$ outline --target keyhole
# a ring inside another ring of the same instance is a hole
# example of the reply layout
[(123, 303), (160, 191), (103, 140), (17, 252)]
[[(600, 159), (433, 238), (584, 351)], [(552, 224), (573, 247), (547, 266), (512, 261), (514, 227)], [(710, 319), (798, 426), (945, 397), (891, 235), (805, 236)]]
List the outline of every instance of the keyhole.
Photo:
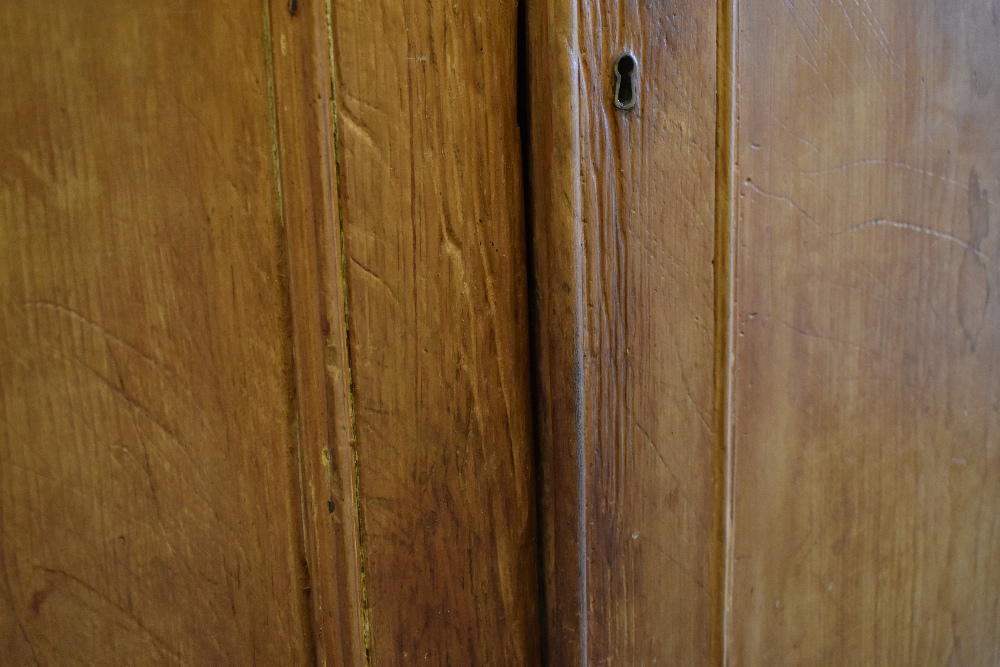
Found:
[(637, 64), (635, 58), (630, 53), (626, 52), (618, 56), (614, 63), (615, 77), (614, 102), (616, 107), (623, 110), (628, 110), (634, 107), (637, 101), (636, 88), (636, 76)]

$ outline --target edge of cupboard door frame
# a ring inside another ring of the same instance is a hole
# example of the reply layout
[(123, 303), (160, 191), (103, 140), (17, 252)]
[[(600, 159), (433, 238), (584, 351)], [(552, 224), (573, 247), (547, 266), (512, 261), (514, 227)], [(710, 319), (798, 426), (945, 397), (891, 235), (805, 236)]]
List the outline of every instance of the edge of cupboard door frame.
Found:
[[(528, 3), (525, 59), (528, 72), (530, 144), (529, 175), (532, 197), (530, 216), (535, 281), (533, 299), (537, 318), (534, 332), (535, 412), (536, 447), (539, 459), (539, 528), (545, 600), (546, 659), (550, 665), (585, 665), (587, 655), (585, 466), (583, 409), (584, 391), (582, 299), (582, 230), (578, 222), (581, 216), (579, 109), (579, 54), (576, 0)], [(569, 300), (552, 299), (557, 292), (551, 277), (572, 276)], [(557, 453), (550, 448), (557, 440), (574, 446)], [(550, 343), (559, 333), (567, 339), (559, 346)], [(564, 324), (557, 333), (555, 322)]]
[(287, 282), (293, 355), (294, 389), (304, 554), (314, 653), (318, 665), (361, 665), (369, 663), (369, 643), (359, 516), (351, 367), (349, 355), (343, 243), (339, 206), (336, 104), (330, 0), (297, 7), (293, 14), (286, 0), (263, 0), (275, 140), (275, 155), (282, 223), (285, 229)]
[(736, 176), (737, 134), (736, 110), (734, 94), (738, 65), (736, 57), (738, 29), (737, 0), (718, 0), (717, 10), (716, 105), (715, 244), (714, 276), (715, 284), (715, 416), (713, 425), (715, 442), (716, 485), (713, 515), (715, 542), (712, 552), (714, 636), (712, 642), (712, 660), (717, 665), (728, 665), (727, 640), (731, 607), (733, 494), (732, 407), (734, 316), (736, 293), (736, 255), (733, 243), (738, 210), (738, 201), (734, 185)]

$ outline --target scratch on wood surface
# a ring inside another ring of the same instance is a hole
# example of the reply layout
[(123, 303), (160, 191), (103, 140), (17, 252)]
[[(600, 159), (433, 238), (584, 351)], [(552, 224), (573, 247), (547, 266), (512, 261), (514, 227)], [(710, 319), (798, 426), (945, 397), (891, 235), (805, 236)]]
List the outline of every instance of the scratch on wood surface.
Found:
[(481, 232), (482, 218), (479, 225), (471, 226), (478, 244), (486, 297), (486, 303), (489, 313), (487, 324), (493, 344), (497, 365), (497, 378), (505, 412), (510, 472), (517, 474), (516, 458), (513, 423), (515, 413), (512, 409), (510, 394), (507, 386), (506, 375), (509, 364), (504, 352), (505, 348), (501, 339), (499, 329), (501, 320), (497, 307), (496, 289)]
[(820, 333), (810, 331), (795, 325), (779, 320), (773, 320), (778, 324), (784, 328), (802, 337), (818, 340), (848, 347), (858, 351), (877, 354), (877, 351), (863, 346), (851, 341), (840, 339)]
[(133, 351), (143, 359), (160, 370), (168, 372), (162, 363), (138, 348), (133, 344), (121, 337), (113, 333), (103, 325), (92, 318), (77, 310), (68, 306), (54, 302), (40, 300), (24, 301), (22, 304), (27, 308), (49, 309), (67, 315), (96, 329), (105, 337)]
[(767, 198), (785, 203), (797, 212), (811, 224), (814, 226), (818, 226), (813, 216), (789, 197), (772, 193), (762, 189), (752, 182), (750, 178), (745, 179), (745, 185), (755, 192)]
[[(825, 34), (826, 39), (822, 41), (808, 25), (795, 4), (789, 0), (782, 0), (790, 15), (803, 26), (815, 42), (819, 46), (828, 59), (831, 54), (836, 55), (843, 68), (844, 72), (856, 88), (862, 88), (849, 65), (844, 53), (841, 48), (827, 49), (823, 47), (824, 41), (831, 42), (836, 47), (836, 41), (832, 40), (830, 26), (817, 6), (812, 3), (806, 3), (815, 14), (819, 25)], [(815, 57), (811, 48), (810, 53)]]
[(352, 256), (349, 259), (363, 274), (382, 287), (388, 293), (395, 304), (401, 309), (403, 309), (403, 305), (393, 289), (386, 283), (384, 279), (371, 269)]
[(698, 511), (698, 507), (686, 492), (680, 479), (664, 456), (662, 452), (655, 442), (650, 434), (636, 418), (632, 413), (629, 413), (629, 419), (634, 427), (638, 430), (642, 437), (675, 483), (678, 492), (685, 502), (700, 525), (704, 527), (710, 527), (710, 522), (705, 520)]
[(660, 555), (673, 564), (698, 588), (703, 595), (709, 595), (710, 593), (703, 582), (680, 560), (665, 550), (662, 546), (645, 535), (633, 533), (633, 539), (641, 540), (641, 543), (648, 544), (657, 550)]
[(18, 628), (26, 643), (31, 654), (34, 665), (40, 665), (34, 644), (24, 625), (21, 615), (19, 614), (11, 591), (10, 580), (4, 559), (0, 559), (0, 565), (3, 569), (3, 579), (5, 586), (1, 589), (3, 597)]
[[(858, 9), (861, 17), (867, 25), (874, 40), (887, 59), (889, 63), (900, 76), (905, 76), (905, 72), (898, 62), (890, 46), (888, 38), (877, 21), (873, 12), (870, 17), (865, 11), (865, 7), (871, 9), (866, 0), (864, 8), (858, 0), (854, 0), (854, 4)], [(843, 0), (835, 0), (841, 9), (845, 20), (857, 43), (864, 44), (869, 42), (861, 36), (848, 9)], [(877, 75), (875, 64), (868, 56), (865, 49), (861, 51), (864, 59), (871, 72)]]
[(986, 259), (986, 255), (966, 242), (950, 234), (911, 223), (882, 218), (877, 218), (860, 223), (849, 228), (847, 232), (854, 232), (875, 227), (888, 227), (894, 229), (923, 234), (937, 239), (946, 241), (973, 253), (981, 260)]
[(156, 426), (172, 440), (180, 445), (180, 441), (176, 432), (160, 418), (153, 414), (147, 407), (131, 396), (123, 389), (110, 380), (96, 369), (74, 355), (74, 360), (82, 367), (88, 371), (104, 386)]
[(352, 133), (360, 138), (371, 150), (374, 155), (384, 166), (389, 167), (385, 159), (384, 152), (377, 143), (368, 125), (362, 121), (351, 111), (347, 107), (342, 105), (339, 118), (342, 128), (350, 129)]
[(699, 421), (710, 436), (713, 432), (711, 427), (702, 413), (698, 404), (695, 400), (693, 396), (690, 382), (684, 369), (684, 357), (681, 352), (678, 339), (675, 337), (673, 341), (675, 354), (678, 361), (678, 368), (685, 391), (686, 399)]
[(879, 22), (871, 5), (868, 0), (854, 0), (854, 4), (859, 8), (861, 15), (875, 36), (878, 44), (881, 49), (898, 73), (904, 74), (904, 71), (892, 49), (888, 36), (882, 26)]
[[(915, 166), (906, 162), (877, 157), (868, 157), (849, 162), (820, 169), (803, 171), (802, 173), (809, 175), (819, 175), (847, 171), (866, 166), (884, 166), (909, 172), (921, 176), (932, 178), (965, 191), (969, 191), (969, 184), (934, 171)], [(991, 199), (987, 199), (990, 203), (994, 203)]]
[[(136, 421), (136, 413), (140, 414), (168, 437), (167, 441), (173, 444), (186, 460), (193, 470), (198, 470), (199, 466), (189, 449), (173, 431), (162, 421), (140, 402), (128, 395), (124, 389), (116, 385), (96, 369), (75, 355), (71, 359), (98, 379), (101, 384), (126, 403), (132, 410), (126, 412), (145, 455), (145, 468), (156, 509), (159, 515), (160, 506), (153, 480), (148, 451), (149, 442), (143, 437)], [(199, 476), (180, 476), (179, 479), (201, 500), (218, 525), (230, 533), (235, 533), (234, 529), (219, 513), (213, 505), (203, 479)], [(237, 541), (232, 542), (241, 554), (245, 548)], [(133, 458), (138, 459), (126, 448), (119, 445), (115, 447), (126, 452)], [(70, 410), (82, 420), (81, 416), (71, 406)], [(94, 438), (98, 438), (96, 431), (91, 431)], [(195, 478), (201, 483), (196, 485)]]
[(78, 591), (87, 593), (86, 598), (78, 595), (74, 596), (84, 602), (89, 598), (105, 605), (117, 612), (130, 622), (123, 624), (132, 626), (146, 636), (160, 651), (162, 655), (168, 657), (176, 663), (186, 665), (191, 664), (166, 641), (150, 628), (133, 612), (123, 606), (107, 594), (78, 577), (62, 569), (49, 567), (36, 567), (41, 571), (61, 578), (73, 584)]
[(865, 352), (877, 355), (881, 353), (878, 349), (865, 346), (853, 341), (837, 338), (833, 336), (822, 333), (809, 330), (763, 313), (752, 314), (751, 319), (758, 319), (764, 322), (768, 322), (781, 327), (799, 336), (848, 347), (860, 352)]

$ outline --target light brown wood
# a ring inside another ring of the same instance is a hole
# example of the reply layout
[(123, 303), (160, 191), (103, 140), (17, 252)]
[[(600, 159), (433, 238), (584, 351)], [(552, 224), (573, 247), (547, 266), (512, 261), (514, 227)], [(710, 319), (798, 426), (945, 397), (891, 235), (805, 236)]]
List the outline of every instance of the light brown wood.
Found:
[[(547, 613), (551, 664), (709, 664), (719, 649), (720, 590), (713, 572), (719, 453), (714, 434), (715, 307), (714, 255), (716, 8), (712, 2), (644, 3), (570, 0), (529, 5), (534, 256), (537, 291), (538, 434), (543, 459)], [(612, 105), (614, 59), (628, 49), (638, 60), (638, 106), (625, 113)]]
[(310, 663), (294, 434), (283, 241), (276, 187), (265, 31), (268, 18), (260, 3), (214, 2), (137, 3), (5, 2), (0, 5), (0, 82), (0, 351), (0, 660), (3, 664), (288, 665)]
[(333, 0), (331, 20), (336, 80), (337, 168), (347, 310), (349, 365), (359, 507), (363, 610), (368, 656), (374, 665), (429, 661), (440, 665), (535, 664), (539, 657), (538, 585), (528, 364), (525, 244), (515, 87), (516, 5), (510, 2), (466, 3)]
[[(471, 3), (334, 0), (92, 5), (12, 1), (0, 5), (0, 322), (0, 664), (359, 665), (386, 664), (976, 665), (1000, 663), (1000, 304), (1000, 227), (1000, 0), (904, 2), (545, 0)], [(626, 50), (638, 59), (638, 106), (627, 112), (613, 106), (613, 61)], [(529, 173), (523, 173), (517, 105), (528, 112)]]
[(321, 2), (304, 2), (291, 11), (287, 0), (271, 0), (269, 38), (272, 49), (284, 226), (286, 233), (296, 400), (305, 532), (307, 541), (308, 580), (317, 665), (365, 665), (365, 646), (353, 431), (350, 419), (350, 371), (347, 359), (344, 282), (341, 277), (342, 247), (338, 212), (339, 196), (336, 180), (336, 148), (328, 6)]
[(737, 105), (736, 360), (734, 372), (734, 477), (729, 664), (982, 665), (1000, 662), (1000, 446), (1000, 285), (997, 207), (1000, 179), (1000, 4), (984, 1), (872, 2), (740, 1), (738, 18)]
[(350, 2), (289, 4), (277, 0), (252, 8), (183, 6), (145, 10), (113, 4), (84, 16), (69, 8), (7, 7), (1, 26), (16, 48), (5, 76), (20, 83), (2, 108), (6, 126), (25, 130), (4, 135), (3, 351), (3, 604), (3, 654), (28, 663), (116, 662), (216, 664), (354, 664), (432, 659), (457, 664), (532, 664), (540, 657), (520, 150), (514, 98), (516, 18), (514, 6), (466, 10), (440, 4), (430, 12)]

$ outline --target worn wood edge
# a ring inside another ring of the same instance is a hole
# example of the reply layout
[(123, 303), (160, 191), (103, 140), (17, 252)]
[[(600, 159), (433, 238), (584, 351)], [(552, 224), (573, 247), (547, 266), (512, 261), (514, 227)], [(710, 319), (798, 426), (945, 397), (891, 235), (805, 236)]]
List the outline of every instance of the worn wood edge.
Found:
[(344, 236), (341, 190), (341, 163), (339, 131), (339, 108), (336, 54), (334, 35), (336, 31), (332, 0), (325, 0), (323, 6), (326, 35), (326, 64), (324, 84), (329, 83), (329, 99), (324, 117), (327, 162), (330, 191), (326, 201), (333, 202), (333, 224), (328, 229), (327, 247), (331, 247), (337, 264), (336, 302), (331, 304), (331, 317), (336, 316), (339, 344), (337, 361), (344, 372), (342, 378), (349, 441), (347, 446), (338, 448), (342, 470), (350, 471), (347, 491), (353, 510), (351, 550), (353, 567), (352, 588), (354, 592), (351, 600), (360, 615), (359, 624), (363, 665), (372, 666), (373, 642), (370, 619), (370, 602), (366, 577), (360, 471), (357, 450), (357, 431), (355, 413), (355, 399), (350, 341), (347, 260)]
[[(290, 435), (294, 444), (287, 457), (289, 480), (300, 480), (298, 490), (292, 484), (288, 490), (292, 506), (300, 508), (299, 513), (300, 521), (293, 523), (294, 538), (300, 546), (299, 557), (296, 562), (296, 577), (300, 584), (299, 599), (301, 617), (309, 620), (302, 629), (302, 638), (310, 660), (316, 663), (315, 634), (309, 600), (310, 582), (310, 568), (305, 548), (305, 517), (302, 510), (301, 469), (301, 451), (299, 445), (299, 428), (296, 402), (294, 394), (288, 397), (296, 421), (291, 425)], [(268, 122), (271, 132), (271, 151), (277, 218), (284, 234), (286, 230), (286, 204), (284, 196), (279, 145), (279, 129), (276, 98), (276, 85), (271, 14), (268, 0), (261, 0), (263, 30), (268, 110)], [(291, 316), (290, 280), (288, 269), (287, 237), (284, 237), (286, 247), (282, 248), (282, 261), (285, 271), (283, 278), (287, 312)], [(295, 346), (293, 341), (289, 341), (288, 349), (294, 366)]]
[[(584, 665), (587, 661), (586, 525), (583, 348), (584, 325), (582, 260), (583, 242), (580, 167), (578, 10), (576, 0), (535, 1), (527, 4), (527, 55), (530, 127), (530, 168), (532, 247), (531, 261), (536, 279), (534, 295), (536, 368), (536, 434), (541, 476), (537, 483), (541, 497), (539, 514), (547, 641), (545, 663), (556, 665)], [(572, 284), (558, 284), (559, 278), (571, 275)]]
[(291, 12), (285, 0), (264, 0), (272, 115), (275, 132), (274, 153), (285, 239), (286, 284), (289, 304), (297, 431), (295, 461), (302, 521), (301, 527), (314, 658), (317, 665), (360, 665), (368, 663), (368, 637), (365, 629), (352, 408), (346, 321), (346, 297), (342, 277), (342, 249), (337, 176), (335, 90), (330, 3), (310, 3), (309, 12)]
[(717, 10), (716, 107), (715, 222), (714, 280), (715, 284), (715, 367), (714, 371), (715, 411), (713, 428), (715, 443), (715, 496), (713, 514), (714, 541), (711, 558), (713, 613), (712, 662), (718, 665), (728, 665), (728, 639), (731, 608), (732, 567), (733, 475), (732, 399), (734, 344), (734, 312), (736, 300), (736, 260), (734, 242), (738, 201), (735, 187), (737, 126), (735, 103), (737, 30), (736, 15), (736, 0), (718, 0)]

